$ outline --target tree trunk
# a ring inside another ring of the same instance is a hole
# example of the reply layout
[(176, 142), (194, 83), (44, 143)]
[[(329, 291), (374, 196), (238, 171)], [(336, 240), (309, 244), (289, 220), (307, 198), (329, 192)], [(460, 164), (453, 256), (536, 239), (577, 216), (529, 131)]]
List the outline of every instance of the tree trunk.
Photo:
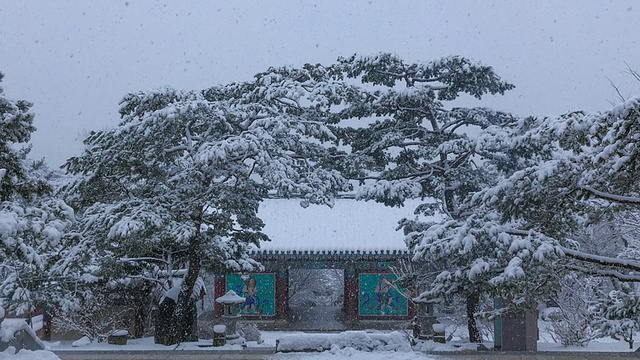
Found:
[(137, 338), (136, 339), (144, 337), (145, 333), (145, 326), (146, 320), (147, 308), (146, 304), (142, 303), (135, 307), (133, 335), (133, 338)]
[(189, 264), (187, 273), (182, 283), (182, 287), (179, 296), (174, 316), (179, 329), (179, 342), (190, 341), (197, 341), (197, 334), (193, 330), (195, 327), (193, 322), (198, 320), (193, 316), (193, 310), (196, 300), (193, 296), (193, 290), (199, 276), (201, 264), (200, 251), (200, 238), (198, 233), (191, 240), (189, 245), (188, 262)]
[(473, 292), (467, 296), (467, 313), (468, 323), (469, 341), (472, 343), (480, 343), (482, 340), (480, 334), (475, 317), (475, 313), (479, 306), (480, 294), (477, 292)]
[(163, 335), (160, 339), (156, 338), (156, 343), (161, 343), (167, 345), (177, 344), (183, 342), (198, 341), (197, 326), (197, 313), (196, 300), (193, 296), (193, 291), (198, 278), (201, 266), (200, 249), (200, 241), (199, 232), (189, 241), (188, 258), (188, 269), (182, 283), (180, 292), (177, 301), (173, 310), (170, 322), (164, 322), (165, 329), (156, 329), (157, 334), (159, 330)]

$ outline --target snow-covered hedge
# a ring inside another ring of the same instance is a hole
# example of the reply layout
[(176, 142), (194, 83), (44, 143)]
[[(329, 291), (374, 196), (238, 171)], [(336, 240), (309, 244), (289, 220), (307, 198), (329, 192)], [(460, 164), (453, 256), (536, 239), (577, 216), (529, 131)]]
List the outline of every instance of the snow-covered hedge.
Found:
[(369, 333), (361, 331), (349, 331), (336, 334), (300, 334), (284, 336), (276, 341), (276, 352), (317, 351), (325, 351), (336, 347), (345, 348), (351, 348), (362, 351), (411, 351), (411, 345), (407, 338), (401, 333), (396, 331), (391, 333)]

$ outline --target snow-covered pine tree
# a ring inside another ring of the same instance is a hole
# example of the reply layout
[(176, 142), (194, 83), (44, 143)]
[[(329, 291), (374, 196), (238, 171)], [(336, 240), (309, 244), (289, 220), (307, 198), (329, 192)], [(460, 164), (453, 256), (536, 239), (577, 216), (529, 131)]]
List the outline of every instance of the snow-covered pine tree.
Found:
[(483, 197), (487, 204), (500, 211), (502, 224), (515, 236), (523, 240), (523, 248), (531, 246), (531, 241), (543, 244), (538, 250), (530, 248), (532, 254), (544, 258), (548, 256), (562, 255), (580, 262), (567, 264), (572, 269), (605, 276), (611, 276), (623, 281), (636, 281), (640, 278), (627, 272), (639, 269), (637, 259), (621, 259), (591, 254), (576, 248), (576, 243), (572, 238), (573, 234), (591, 224), (613, 219), (614, 215), (638, 210), (640, 189), (637, 181), (639, 150), (638, 142), (640, 109), (640, 99), (634, 99), (617, 106), (613, 110), (592, 114), (579, 112), (557, 117), (538, 119), (535, 129), (520, 138), (549, 143), (548, 147), (554, 149), (552, 157), (515, 173), (494, 188), (484, 192)]
[(166, 249), (175, 254), (183, 253), (182, 261), (187, 268), (171, 323), (176, 325), (162, 342), (173, 343), (194, 339), (193, 326), (184, 316), (192, 303), (194, 290), (202, 265), (211, 269), (252, 270), (259, 265), (247, 256), (247, 247), (268, 239), (260, 231), (263, 225), (257, 214), (259, 202), (270, 193), (286, 197), (299, 196), (303, 206), (312, 203), (331, 205), (335, 194), (348, 189), (349, 183), (332, 167), (341, 153), (328, 144), (336, 138), (326, 123), (327, 108), (334, 103), (333, 94), (345, 86), (316, 82), (317, 77), (326, 77), (326, 68), (308, 65), (304, 69), (272, 68), (249, 81), (213, 87), (204, 91), (179, 91), (168, 89), (126, 95), (122, 101), (120, 111), (122, 120), (116, 128), (92, 133), (85, 141), (86, 149), (83, 155), (69, 159), (64, 165), (70, 173), (79, 175), (79, 179), (67, 189), (70, 201), (82, 212), (81, 231), (88, 247), (103, 260), (108, 259), (116, 247), (118, 256), (132, 255), (140, 258), (140, 248), (155, 249)]
[(361, 181), (357, 199), (378, 201), (390, 206), (400, 205), (409, 198), (424, 198), (430, 200), (416, 209), (416, 214), (444, 213), (445, 221), (437, 225), (406, 219), (399, 224), (408, 235), (408, 245), (415, 253), (414, 260), (428, 263), (432, 270), (441, 273), (436, 279), (437, 285), (429, 286), (420, 296), (435, 298), (456, 294), (466, 297), (470, 340), (476, 342), (481, 340), (475, 320), (480, 294), (486, 286), (485, 280), (475, 274), (485, 267), (484, 260), (474, 251), (475, 239), (445, 236), (446, 228), (463, 224), (473, 211), (469, 201), (470, 196), (484, 188), (494, 185), (500, 172), (513, 166), (512, 159), (503, 152), (503, 143), (509, 140), (508, 128), (516, 121), (511, 115), (484, 108), (451, 108), (451, 103), (464, 94), (480, 99), (487, 94), (502, 94), (514, 86), (501, 80), (491, 67), (457, 56), (447, 57), (429, 62), (410, 63), (388, 52), (373, 56), (342, 58), (335, 67), (345, 78), (362, 80), (357, 92), (345, 97), (345, 107), (334, 116), (342, 120), (362, 119), (353, 126), (342, 129), (341, 140), (353, 150), (342, 167), (350, 176)]
[[(14, 101), (5, 97), (3, 90), (0, 86), (0, 273), (2, 280), (0, 287), (0, 306), (19, 312), (30, 311), (36, 307), (47, 308), (51, 302), (62, 301), (63, 297), (58, 291), (66, 266), (63, 257), (68, 244), (65, 235), (73, 224), (75, 219), (73, 210), (62, 201), (53, 196), (53, 186), (50, 180), (53, 174), (42, 161), (35, 162), (27, 158), (31, 133), (36, 130), (33, 124), (34, 115), (30, 111), (32, 104), (22, 100)], [(4, 75), (0, 72), (0, 82)]]
[(477, 223), (455, 229), (461, 238), (469, 234), (481, 233), (502, 257), (502, 261), (486, 269), (493, 272), (491, 282), (526, 296), (527, 292), (540, 297), (545, 294), (544, 288), (518, 287), (519, 284), (530, 284), (542, 274), (548, 280), (543, 287), (553, 285), (554, 275), (549, 269), (559, 274), (567, 270), (579, 271), (588, 274), (613, 278), (623, 282), (640, 282), (637, 272), (640, 268), (640, 262), (629, 252), (623, 252), (617, 257), (591, 253), (575, 239), (575, 234), (582, 232), (589, 226), (613, 219), (615, 215), (635, 212), (640, 202), (640, 189), (637, 181), (639, 150), (638, 143), (640, 108), (640, 99), (631, 99), (607, 111), (591, 114), (576, 112), (560, 116), (531, 119), (525, 120), (531, 123), (515, 132), (511, 144), (513, 149), (543, 146), (530, 163), (503, 179), (494, 187), (482, 191), (473, 198), (479, 204), (475, 216)]

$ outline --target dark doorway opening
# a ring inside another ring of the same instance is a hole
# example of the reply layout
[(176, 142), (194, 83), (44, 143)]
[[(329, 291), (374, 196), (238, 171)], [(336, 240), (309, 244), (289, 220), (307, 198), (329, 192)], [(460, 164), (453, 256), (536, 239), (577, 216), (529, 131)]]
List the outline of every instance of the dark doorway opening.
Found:
[(344, 314), (343, 310), (344, 300), (344, 269), (289, 269), (289, 299), (290, 328), (296, 330), (321, 331), (344, 330), (345, 326), (343, 322)]

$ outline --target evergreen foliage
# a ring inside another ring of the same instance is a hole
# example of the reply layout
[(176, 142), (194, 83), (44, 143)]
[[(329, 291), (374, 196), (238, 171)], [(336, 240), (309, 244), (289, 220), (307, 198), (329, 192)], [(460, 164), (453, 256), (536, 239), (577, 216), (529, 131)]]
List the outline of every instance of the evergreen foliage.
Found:
[[(623, 251), (618, 255), (598, 255), (583, 247), (576, 236), (593, 226), (626, 214), (633, 214), (640, 202), (637, 179), (639, 101), (633, 98), (608, 111), (592, 114), (576, 112), (560, 116), (525, 119), (514, 130), (509, 146), (513, 151), (536, 149), (516, 171), (500, 179), (495, 186), (482, 190), (473, 196), (472, 201), (477, 206), (474, 214), (466, 221), (465, 226), (454, 226), (446, 231), (459, 239), (471, 238), (471, 252), (476, 254), (480, 244), (494, 252), (496, 261), (484, 262), (480, 272), (489, 278), (489, 283), (496, 286), (497, 294), (508, 295), (524, 303), (556, 291), (560, 278), (569, 270), (626, 282), (637, 282), (638, 260), (633, 257), (633, 251)], [(447, 274), (443, 279), (457, 284), (456, 274)], [(427, 231), (439, 234), (433, 226)]]
[(411, 198), (423, 198), (426, 202), (415, 210), (417, 215), (444, 214), (445, 220), (440, 224), (427, 223), (419, 219), (404, 219), (399, 223), (406, 233), (408, 246), (415, 251), (414, 260), (427, 263), (440, 273), (421, 295), (422, 298), (436, 298), (455, 294), (467, 297), (471, 341), (480, 341), (474, 315), (478, 309), (479, 293), (483, 291), (487, 281), (476, 274), (486, 263), (471, 237), (462, 238), (446, 234), (449, 228), (462, 226), (474, 211), (470, 196), (483, 189), (494, 185), (499, 175), (511, 167), (512, 158), (503, 150), (510, 137), (509, 129), (515, 125), (516, 119), (508, 114), (484, 108), (472, 108), (450, 107), (450, 102), (465, 94), (479, 99), (488, 94), (502, 94), (514, 86), (501, 80), (491, 67), (460, 57), (455, 56), (424, 63), (409, 63), (394, 55), (382, 53), (376, 56), (341, 58), (337, 66), (345, 78), (359, 79), (364, 85), (358, 88), (359, 94), (345, 99), (345, 107), (335, 116), (342, 121), (360, 119), (351, 127), (342, 127), (341, 140), (350, 147), (352, 152), (344, 165), (351, 177), (361, 181), (356, 198), (382, 202), (390, 206), (397, 206)]
[(326, 123), (325, 109), (333, 92), (340, 87), (316, 86), (312, 80), (318, 69), (309, 66), (303, 70), (273, 68), (256, 76), (253, 81), (216, 86), (203, 91), (179, 91), (168, 89), (126, 95), (120, 109), (122, 120), (116, 128), (92, 133), (85, 141), (86, 150), (83, 155), (69, 159), (64, 167), (79, 178), (66, 188), (69, 202), (82, 212), (80, 231), (84, 238), (83, 247), (97, 256), (100, 267), (115, 260), (114, 269), (123, 264), (140, 268), (138, 273), (129, 268), (121, 275), (145, 277), (145, 272), (169, 261), (168, 256), (173, 255), (173, 262), (187, 267), (172, 323), (178, 325), (168, 343), (190, 340), (191, 325), (185, 323), (183, 315), (194, 300), (192, 294), (202, 266), (215, 270), (246, 271), (256, 269), (259, 265), (247, 256), (247, 249), (268, 239), (260, 231), (264, 223), (256, 216), (260, 201), (270, 194), (287, 197), (299, 196), (304, 207), (310, 203), (331, 205), (336, 192), (349, 190), (349, 183), (331, 166), (341, 152), (327, 142), (336, 137)]
[(622, 283), (619, 289), (610, 291), (598, 302), (594, 305), (593, 310), (597, 318), (594, 323), (599, 328), (603, 335), (608, 335), (615, 339), (621, 338), (629, 344), (629, 348), (632, 349), (634, 342), (634, 333), (640, 331), (640, 298), (638, 288), (636, 284), (630, 284)]
[[(64, 302), (64, 297), (58, 291), (69, 265), (64, 257), (68, 250), (69, 240), (66, 235), (75, 221), (74, 211), (62, 201), (53, 196), (54, 188), (53, 183), (59, 176), (47, 168), (43, 161), (34, 162), (28, 159), (30, 135), (36, 129), (33, 125), (34, 115), (30, 111), (32, 104), (22, 100), (14, 101), (5, 97), (3, 90), (0, 86), (0, 272), (2, 280), (0, 287), (0, 305), (18, 312), (33, 310), (37, 306), (46, 309), (51, 302)], [(4, 76), (0, 72), (0, 82)]]

